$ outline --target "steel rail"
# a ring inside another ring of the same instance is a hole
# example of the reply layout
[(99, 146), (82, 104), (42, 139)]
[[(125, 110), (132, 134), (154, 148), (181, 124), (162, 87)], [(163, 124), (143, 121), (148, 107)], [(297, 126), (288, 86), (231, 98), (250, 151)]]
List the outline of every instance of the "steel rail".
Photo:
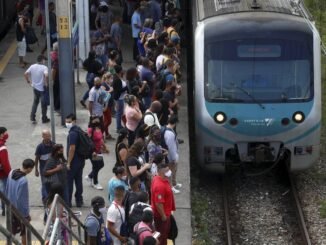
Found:
[(310, 245), (312, 244), (310, 239), (303, 213), (297, 190), (291, 173), (288, 173), (289, 181), (290, 181), (292, 197), (294, 202), (297, 215), (298, 224), (299, 224), (303, 241), (306, 245)]
[(228, 181), (227, 176), (224, 175), (222, 180), (223, 198), (223, 202), (225, 223), (226, 233), (227, 243), (228, 245), (232, 245), (232, 240), (230, 224), (229, 208), (228, 193)]

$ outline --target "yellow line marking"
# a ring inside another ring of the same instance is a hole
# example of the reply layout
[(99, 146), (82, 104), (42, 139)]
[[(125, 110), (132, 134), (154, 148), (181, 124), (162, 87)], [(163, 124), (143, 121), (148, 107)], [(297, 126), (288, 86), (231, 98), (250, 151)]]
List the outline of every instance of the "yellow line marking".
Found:
[(14, 39), (8, 50), (6, 52), (2, 59), (1, 58), (0, 65), (0, 75), (1, 75), (9, 62), (11, 58), (15, 52), (17, 47), (17, 43), (15, 39)]

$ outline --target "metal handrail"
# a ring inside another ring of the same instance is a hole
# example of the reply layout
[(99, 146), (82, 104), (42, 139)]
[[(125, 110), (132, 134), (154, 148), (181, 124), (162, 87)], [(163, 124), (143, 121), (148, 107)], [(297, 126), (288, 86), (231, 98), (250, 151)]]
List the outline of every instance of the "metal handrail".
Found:
[(12, 219), (13, 215), (24, 225), (27, 233), (26, 239), (26, 243), (29, 245), (33, 244), (32, 243), (32, 235), (34, 235), (37, 240), (43, 245), (45, 244), (45, 239), (42, 238), (42, 237), (35, 229), (26, 218), (21, 215), (18, 209), (11, 204), (11, 203), (4, 194), (0, 191), (0, 197), (1, 201), (5, 204), (6, 208), (6, 229), (4, 226), (0, 225), (0, 233), (1, 233), (5, 236), (7, 240), (7, 244), (21, 244), (14, 236), (12, 232)]
[[(72, 242), (72, 237), (78, 241), (78, 244), (83, 244), (81, 245), (87, 244), (83, 240), (86, 231), (84, 225), (78, 218), (71, 209), (65, 202), (58, 194), (56, 194), (53, 201), (51, 205), (51, 207), (43, 233), (42, 237), (44, 240), (48, 236), (52, 221), (55, 220), (55, 228), (59, 230), (62, 225), (66, 229), (69, 235), (69, 239), (70, 245)], [(58, 205), (60, 205), (64, 208), (67, 213), (68, 223), (68, 225), (64, 223), (61, 219), (59, 210), (60, 206)], [(71, 229), (72, 225), (72, 220), (77, 223), (78, 229), (78, 234)], [(55, 231), (53, 229), (52, 233), (57, 231)], [(52, 238), (53, 233), (50, 237)], [(83, 233), (82, 235), (82, 231), (83, 229)]]

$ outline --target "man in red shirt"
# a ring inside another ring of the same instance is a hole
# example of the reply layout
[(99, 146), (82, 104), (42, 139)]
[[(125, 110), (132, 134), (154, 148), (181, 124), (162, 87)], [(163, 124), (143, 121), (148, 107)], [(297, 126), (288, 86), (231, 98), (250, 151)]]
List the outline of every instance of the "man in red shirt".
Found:
[(160, 235), (159, 239), (160, 245), (166, 245), (168, 236), (170, 229), (171, 223), (170, 219), (172, 211), (175, 211), (175, 202), (169, 179), (172, 173), (167, 164), (158, 164), (158, 175), (153, 178), (151, 186), (151, 203), (154, 215), (155, 226)]
[[(0, 127), (0, 190), (3, 194), (5, 192), (5, 188), (7, 180), (8, 175), (11, 170), (11, 167), (9, 161), (7, 148), (5, 144), (9, 136), (5, 127)], [(2, 216), (5, 216), (5, 206), (3, 202), (1, 203), (2, 209)]]

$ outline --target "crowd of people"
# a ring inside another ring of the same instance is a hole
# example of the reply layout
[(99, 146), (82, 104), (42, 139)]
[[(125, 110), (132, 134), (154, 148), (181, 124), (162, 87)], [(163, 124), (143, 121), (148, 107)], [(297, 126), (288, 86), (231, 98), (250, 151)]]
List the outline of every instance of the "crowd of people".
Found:
[[(178, 98), (181, 94), (181, 81), (180, 60), (182, 21), (177, 1), (169, 1), (152, 0), (148, 1), (126, 1), (124, 16), (114, 16), (108, 2), (102, 1), (91, 1), (91, 9), (93, 20), (91, 26), (93, 48), (83, 65), (87, 71), (86, 80), (89, 88), (80, 101), (81, 105), (90, 111), (90, 128), (88, 132), (98, 132), (97, 151), (97, 156), (102, 154), (103, 139), (114, 140), (109, 129), (114, 114), (116, 122), (115, 130), (118, 134), (115, 147), (116, 163), (113, 169), (114, 176), (109, 180), (107, 188), (109, 208), (105, 209), (105, 201), (99, 197), (95, 197), (92, 201), (92, 215), (87, 219), (85, 225), (90, 229), (89, 240), (100, 240), (100, 228), (94, 229), (94, 223), (99, 227), (105, 223), (103, 217), (107, 219), (107, 227), (114, 244), (127, 244), (129, 237), (137, 236), (140, 244), (166, 244), (171, 228), (171, 221), (172, 213), (175, 209), (174, 194), (180, 193), (182, 184), (177, 182), (176, 176), (179, 157), (178, 146), (183, 141), (177, 137), (176, 128), (178, 121), (178, 111), (179, 105)], [(122, 30), (121, 25), (122, 21), (131, 25), (131, 29), (133, 41), (133, 58), (136, 66), (123, 70)], [(95, 177), (103, 164), (92, 160), (93, 170), (85, 179), (97, 189), (101, 189)], [(136, 216), (137, 210), (143, 210), (142, 215)], [(146, 237), (156, 238), (151, 241), (146, 241)]]
[[(115, 16), (111, 8), (111, 2), (103, 0), (90, 0), (91, 50), (83, 65), (87, 71), (86, 80), (88, 87), (79, 103), (89, 111), (90, 118), (87, 133), (92, 142), (92, 153), (85, 157), (81, 151), (83, 130), (77, 125), (76, 117), (73, 113), (66, 117), (65, 124), (68, 131), (66, 155), (62, 145), (51, 141), (51, 133), (47, 130), (42, 130), (42, 140), (36, 147), (35, 160), (26, 159), (19, 170), (11, 170), (5, 145), (8, 135), (6, 128), (0, 128), (0, 162), (7, 158), (5, 166), (0, 169), (0, 190), (16, 199), (11, 202), (17, 204), (17, 198), (13, 193), (17, 191), (15, 180), (31, 172), (35, 166), (35, 175), (40, 176), (42, 187), (42, 201), (47, 211), (49, 197), (53, 198), (54, 194), (59, 194), (69, 207), (72, 207), (72, 199), (74, 194), (76, 207), (84, 206), (83, 192), (83, 172), (86, 158), (92, 162), (92, 171), (84, 177), (87, 183), (98, 191), (103, 189), (98, 180), (98, 175), (104, 164), (103, 154), (109, 153), (105, 140), (116, 140), (114, 152), (116, 157), (116, 163), (112, 165), (114, 175), (107, 183), (107, 200), (98, 196), (94, 197), (91, 203), (92, 209), (85, 221), (89, 244), (110, 244), (102, 242), (110, 237), (114, 244), (127, 244), (132, 238), (142, 244), (167, 244), (167, 240), (175, 223), (172, 214), (175, 209), (174, 194), (180, 193), (183, 184), (177, 182), (177, 173), (179, 157), (179, 144), (184, 142), (177, 135), (176, 127), (178, 122), (179, 97), (181, 93), (181, 41), (182, 23), (179, 0), (125, 0), (123, 16)], [(49, 122), (46, 109), (45, 95), (49, 73), (44, 63), (44, 57), (39, 54), (36, 64), (29, 67), (25, 73), (25, 79), (34, 89), (34, 99), (30, 119), (36, 124), (35, 114), (40, 100), (41, 102), (43, 123)], [(134, 66), (124, 70), (122, 43), (122, 22), (131, 26)], [(58, 81), (58, 45), (53, 38), (51, 42), (52, 75), (54, 80)], [(55, 94), (56, 110), (60, 110), (59, 91), (58, 87)], [(116, 129), (109, 128), (114, 116), (116, 121)], [(30, 220), (29, 208), (24, 211), (24, 216)], [(50, 2), (50, 11), (54, 13), (54, 4)], [(113, 136), (112, 130), (118, 134), (117, 140)], [(18, 25), (18, 29), (24, 34), (24, 29)], [(24, 185), (28, 188), (28, 183), (24, 178)], [(28, 197), (20, 203), (28, 203)], [(48, 217), (45, 211), (44, 223)], [(59, 87), (59, 81), (54, 85)], [(19, 229), (22, 235), (24, 229)], [(25, 66), (23, 59), (21, 65)]]

